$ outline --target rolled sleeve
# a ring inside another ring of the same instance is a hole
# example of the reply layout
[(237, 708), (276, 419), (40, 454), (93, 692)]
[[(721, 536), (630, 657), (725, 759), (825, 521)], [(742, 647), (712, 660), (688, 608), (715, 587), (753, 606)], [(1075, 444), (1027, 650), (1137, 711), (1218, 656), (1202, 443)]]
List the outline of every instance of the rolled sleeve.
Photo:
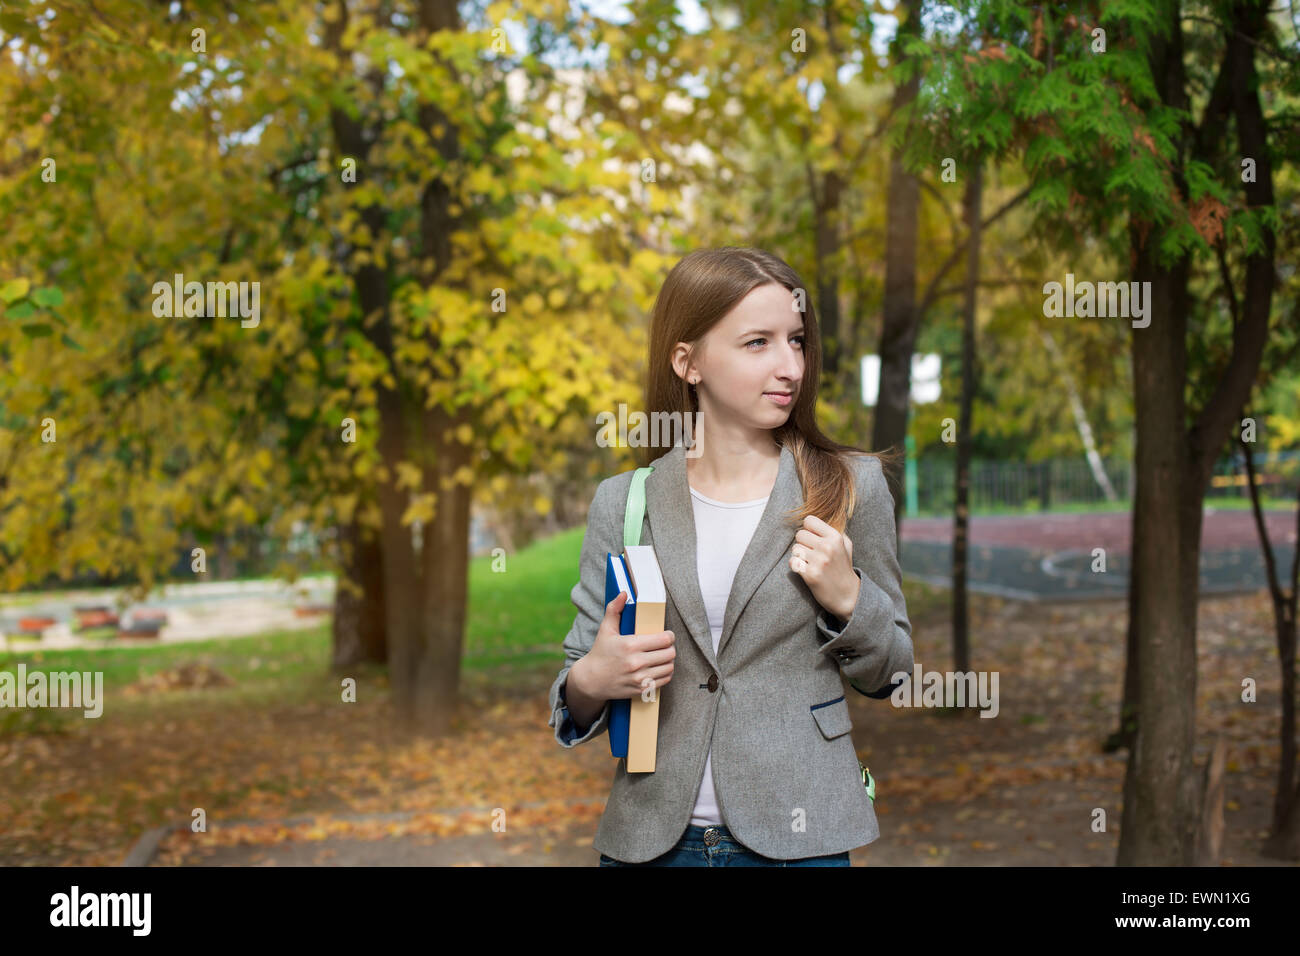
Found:
[(605, 613), (604, 593), (607, 553), (621, 551), (621, 527), (614, 528), (614, 517), (621, 523), (621, 511), (613, 512), (610, 506), (611, 481), (607, 479), (598, 486), (589, 511), (581, 552), (578, 582), (571, 591), (571, 599), (577, 610), (573, 624), (563, 643), (566, 660), (550, 689), (549, 698), (551, 713), (549, 724), (554, 730), (555, 739), (562, 747), (571, 748), (603, 733), (608, 729), (610, 706), (608, 700), (587, 732), (579, 734), (562, 694), (572, 665), (590, 651)]
[(817, 627), (824, 640), (821, 650), (831, 656), (858, 692), (883, 700), (906, 678), (895, 681), (895, 674), (911, 675), (914, 664), (911, 628), (902, 591), (901, 572), (897, 557), (893, 499), (878, 458), (870, 457), (864, 460), (865, 477), (858, 490), (854, 513), (848, 524), (848, 536), (853, 543), (854, 569), (860, 580), (859, 596), (849, 619), (843, 622), (824, 610), (817, 616)]
[[(557, 741), (566, 748), (570, 748), (599, 735), (607, 729), (611, 702), (606, 703), (591, 726), (585, 733), (580, 734), (572, 715), (569, 711), (563, 693), (563, 683), (559, 691), (560, 699), (559, 707), (553, 709), (550, 725), (555, 728)], [(566, 667), (564, 673), (565, 680), (570, 668)]]

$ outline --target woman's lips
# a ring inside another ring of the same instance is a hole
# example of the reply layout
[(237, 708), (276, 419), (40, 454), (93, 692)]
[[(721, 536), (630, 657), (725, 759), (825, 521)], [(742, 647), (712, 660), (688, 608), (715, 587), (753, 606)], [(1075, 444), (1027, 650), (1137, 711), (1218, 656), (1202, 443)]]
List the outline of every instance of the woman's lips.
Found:
[(769, 392), (763, 395), (780, 406), (785, 407), (789, 405), (793, 400), (793, 394), (785, 394)]

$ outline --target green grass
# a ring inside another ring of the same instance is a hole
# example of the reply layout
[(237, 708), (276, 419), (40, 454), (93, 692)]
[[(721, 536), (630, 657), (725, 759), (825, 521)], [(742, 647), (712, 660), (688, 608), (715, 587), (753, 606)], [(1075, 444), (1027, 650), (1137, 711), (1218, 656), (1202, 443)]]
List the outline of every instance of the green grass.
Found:
[(471, 561), (469, 585), (470, 605), (466, 639), (466, 656), (491, 658), (531, 650), (559, 654), (562, 642), (573, 622), (576, 611), (570, 600), (570, 593), (577, 581), (580, 552), (584, 529), (578, 527), (535, 542), (522, 552), (505, 556), (505, 571), (493, 571), (490, 556)]
[[(189, 689), (127, 697), (119, 691), (149, 675), (187, 663), (201, 662), (233, 679), (233, 686), (202, 688), (204, 702), (218, 706), (262, 706), (271, 702), (290, 703), (319, 695), (323, 682), (335, 687), (337, 681), (327, 674), (330, 647), (328, 625), (318, 627), (297, 631), (276, 631), (255, 637), (217, 639), (171, 644), (123, 644), (102, 649), (12, 650), (0, 653), (0, 669), (14, 670), (20, 661), (31, 671), (102, 671), (106, 701), (115, 713), (130, 718), (157, 712), (171, 704), (196, 699)], [(0, 717), (0, 731), (25, 729), (31, 732), (58, 730), (62, 720), (80, 717), (80, 712), (38, 708), (15, 710)]]
[[(202, 701), (213, 706), (269, 706), (319, 698), (324, 691), (338, 692), (340, 677), (329, 673), (331, 644), (329, 620), (314, 627), (298, 630), (280, 630), (253, 637), (223, 638), (168, 644), (123, 642), (103, 648), (43, 650), (37, 641), (29, 648), (0, 650), (0, 669), (13, 670), (21, 660), (27, 667), (50, 671), (101, 671), (115, 713), (130, 716), (155, 715), (171, 703), (195, 702), (195, 691), (184, 690), (127, 697), (115, 692), (149, 675), (198, 660), (232, 678), (234, 686), (203, 688)], [(538, 542), (519, 554), (509, 555), (505, 572), (494, 572), (490, 555), (471, 560), (469, 580), (470, 602), (462, 674), (471, 680), (516, 681), (521, 684), (556, 673), (563, 660), (562, 643), (577, 613), (569, 598), (576, 580), (583, 529), (578, 527)], [(55, 730), (66, 716), (54, 709), (16, 710), (0, 718), (0, 731), (22, 729), (30, 731)], [(904, 586), (913, 623), (947, 606), (946, 591), (908, 580)], [(356, 667), (355, 677), (381, 677), (386, 672), (383, 666)]]

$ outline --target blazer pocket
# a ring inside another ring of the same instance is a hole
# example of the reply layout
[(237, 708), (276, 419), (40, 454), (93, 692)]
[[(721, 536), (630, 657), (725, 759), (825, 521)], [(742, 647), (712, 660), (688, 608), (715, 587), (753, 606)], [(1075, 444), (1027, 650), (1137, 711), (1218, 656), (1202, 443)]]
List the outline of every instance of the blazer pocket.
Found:
[(833, 739), (846, 733), (851, 729), (852, 723), (847, 703), (842, 695), (834, 699), (818, 704), (811, 705), (810, 710), (821, 732), (826, 739)]

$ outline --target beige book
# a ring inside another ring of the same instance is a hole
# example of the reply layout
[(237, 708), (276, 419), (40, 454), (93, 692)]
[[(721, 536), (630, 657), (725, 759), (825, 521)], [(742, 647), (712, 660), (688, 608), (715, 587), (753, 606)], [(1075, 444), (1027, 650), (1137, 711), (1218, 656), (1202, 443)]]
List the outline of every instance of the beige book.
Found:
[[(623, 555), (636, 596), (634, 635), (657, 633), (665, 630), (666, 600), (666, 587), (653, 547), (648, 545), (626, 546)], [(654, 772), (656, 763), (660, 688), (656, 687), (630, 698), (629, 732), (626, 765), (626, 772)], [(652, 699), (646, 701), (647, 693)]]

